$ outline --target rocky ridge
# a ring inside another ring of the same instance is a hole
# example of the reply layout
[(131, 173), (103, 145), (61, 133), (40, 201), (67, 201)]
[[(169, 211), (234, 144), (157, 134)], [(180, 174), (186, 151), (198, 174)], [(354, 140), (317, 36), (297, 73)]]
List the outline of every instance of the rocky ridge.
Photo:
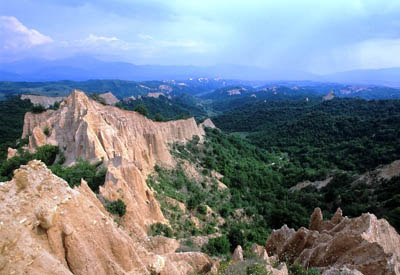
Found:
[[(66, 159), (65, 165), (71, 165), (79, 158), (85, 159), (92, 162), (103, 161), (108, 170), (105, 185), (100, 188), (100, 194), (109, 200), (122, 199), (128, 208), (123, 221), (124, 225), (129, 231), (145, 237), (148, 225), (158, 222), (167, 223), (163, 216), (158, 203), (154, 198), (153, 193), (145, 182), (148, 174), (152, 171), (155, 164), (170, 166), (175, 165), (174, 160), (169, 151), (168, 143), (179, 142), (184, 142), (196, 135), (201, 139), (204, 134), (204, 129), (196, 124), (193, 118), (183, 120), (164, 122), (155, 122), (136, 112), (127, 111), (111, 106), (105, 106), (88, 98), (85, 93), (75, 90), (61, 105), (58, 110), (50, 110), (39, 114), (27, 113), (25, 117), (23, 135), (24, 137), (30, 133), (29, 140), (29, 150), (34, 151), (37, 147), (47, 144), (57, 145), (64, 152)], [(47, 126), (50, 134), (46, 136), (43, 131)]]
[(202, 253), (174, 253), (178, 245), (176, 240), (161, 237), (153, 238), (139, 238), (113, 221), (113, 217), (105, 210), (100, 202), (84, 181), (72, 190), (65, 181), (52, 174), (41, 161), (31, 161), (14, 172), (12, 181), (0, 183), (0, 274), (163, 274), (187, 274), (211, 270), (213, 263), (209, 257)]

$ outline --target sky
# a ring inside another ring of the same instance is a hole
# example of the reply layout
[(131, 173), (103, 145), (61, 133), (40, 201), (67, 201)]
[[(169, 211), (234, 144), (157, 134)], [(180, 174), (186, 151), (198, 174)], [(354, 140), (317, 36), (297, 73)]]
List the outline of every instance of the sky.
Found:
[(400, 0), (137, 0), (0, 0), (0, 61), (13, 61), (26, 58), (36, 58), (59, 59), (68, 57), (89, 55), (107, 61), (123, 61), (136, 64), (187, 65), (206, 66), (220, 64), (234, 64), (282, 70), (295, 70), (322, 74), (357, 69), (370, 69), (400, 67)]

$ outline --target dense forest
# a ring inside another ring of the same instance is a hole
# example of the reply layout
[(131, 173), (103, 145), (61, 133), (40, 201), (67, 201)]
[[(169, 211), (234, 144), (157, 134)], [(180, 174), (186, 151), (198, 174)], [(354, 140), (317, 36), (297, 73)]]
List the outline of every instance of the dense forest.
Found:
[(161, 95), (157, 98), (145, 96), (138, 98), (134, 100), (127, 100), (121, 101), (117, 103), (117, 107), (128, 110), (134, 111), (140, 106), (145, 107), (147, 111), (146, 116), (151, 119), (161, 121), (166, 120), (170, 120), (182, 118), (194, 117), (199, 120), (203, 119), (207, 117), (207, 112), (198, 99), (194, 98), (194, 97), (187, 94), (183, 94), (169, 98), (165, 96)]
[[(0, 101), (0, 162), (4, 160), (7, 156), (7, 147), (15, 148), (17, 145), (17, 140), (21, 138), (22, 134), (24, 118), (26, 112), (30, 110), (34, 106), (27, 100), (20, 100), (19, 97), (12, 97), (5, 101)], [(23, 142), (19, 144), (19, 147), (23, 145)]]
[(286, 154), (291, 161), (283, 168), (288, 175), (286, 184), (293, 184), (306, 179), (323, 179), (331, 170), (341, 170), (361, 173), (400, 158), (400, 104), (400, 100), (382, 100), (342, 99), (335, 98), (329, 101), (313, 100), (307, 101), (299, 101), (259, 102), (243, 106), (214, 118), (214, 123), (224, 131), (233, 132), (239, 132), (255, 145), (271, 152), (281, 152)]
[[(205, 144), (189, 143), (183, 147), (177, 147), (178, 156), (200, 165), (207, 170), (214, 170), (224, 175), (221, 181), (229, 187), (229, 200), (221, 200), (217, 203), (211, 202), (210, 206), (217, 210), (219, 214), (229, 222), (223, 230), (233, 246), (240, 244), (245, 247), (254, 242), (262, 244), (269, 235), (270, 230), (280, 227), (285, 224), (291, 227), (297, 228), (308, 225), (310, 215), (315, 207), (321, 207), (326, 217), (331, 217), (338, 207), (342, 208), (345, 215), (355, 217), (367, 212), (373, 213), (380, 218), (384, 217), (398, 230), (400, 230), (400, 197), (392, 194), (398, 194), (400, 189), (400, 177), (377, 181), (368, 184), (355, 174), (340, 172), (331, 175), (332, 179), (328, 185), (320, 190), (313, 187), (308, 187), (301, 191), (293, 191), (285, 187), (288, 176), (284, 167), (287, 160), (282, 157), (282, 153), (270, 153), (255, 146), (237, 136), (225, 134), (218, 130), (208, 129)], [(246, 217), (245, 222), (233, 218), (238, 209), (244, 212)], [(240, 238), (234, 238), (238, 233)]]

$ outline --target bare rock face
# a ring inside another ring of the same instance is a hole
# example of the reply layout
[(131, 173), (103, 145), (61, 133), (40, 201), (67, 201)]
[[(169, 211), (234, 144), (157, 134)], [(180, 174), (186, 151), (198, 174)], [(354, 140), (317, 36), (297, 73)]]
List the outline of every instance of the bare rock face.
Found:
[(318, 207), (311, 216), (310, 225), (310, 229), (300, 228), (297, 232), (285, 226), (278, 230), (274, 230), (270, 236), (266, 244), (266, 250), (271, 255), (277, 255), (279, 259), (291, 262), (297, 262), (306, 267), (312, 266), (324, 269), (332, 268), (332, 273), (335, 269), (339, 270), (345, 268), (359, 272), (366, 275), (381, 275), (400, 274), (400, 236), (392, 226), (384, 219), (378, 219), (372, 214), (364, 214), (360, 217), (351, 219), (343, 217), (340, 208), (335, 214), (330, 221), (323, 221), (322, 211)]
[(331, 90), (327, 95), (323, 96), (323, 100), (326, 101), (328, 101), (334, 99), (336, 95), (335, 94), (333, 90)]
[(8, 147), (7, 158), (8, 159), (9, 159), (13, 157), (17, 154), (17, 149), (15, 149)]
[(148, 97), (159, 98), (161, 96), (165, 96), (164, 93), (158, 92), (150, 92), (152, 93), (148, 93), (147, 96)]
[(116, 224), (84, 181), (79, 187), (71, 189), (65, 181), (52, 174), (41, 161), (32, 161), (15, 171), (13, 180), (0, 183), (0, 274), (94, 274), (98, 275), (113, 274), (149, 274), (153, 272), (160, 274), (176, 274), (180, 275), (208, 271), (213, 264), (207, 255), (200, 253), (175, 253), (176, 241), (165, 238), (151, 240), (151, 244), (145, 240), (137, 241), (123, 228)]
[(217, 127), (214, 124), (211, 120), (211, 118), (210, 120), (209, 118), (205, 120), (199, 125), (204, 128), (208, 127), (213, 129)]
[(113, 201), (120, 199), (126, 204), (126, 209), (127, 211), (123, 218), (123, 223), (127, 230), (135, 233), (136, 236), (142, 238), (146, 235), (146, 228), (150, 225), (157, 222), (167, 223), (161, 211), (160, 206), (157, 200), (155, 200), (153, 193), (146, 184), (144, 176), (134, 163), (128, 161), (122, 158), (118, 157), (111, 160), (109, 163), (104, 186), (100, 186), (100, 194), (108, 200)]
[[(83, 92), (76, 90), (61, 104), (59, 111), (49, 111), (39, 114), (28, 113), (25, 115), (23, 137), (32, 132), (29, 146), (33, 149), (45, 143), (58, 145), (61, 149), (65, 148), (66, 163), (71, 165), (78, 157), (92, 161), (110, 160), (116, 157), (121, 157), (136, 164), (140, 170), (149, 171), (157, 161), (166, 164), (174, 164), (168, 149), (168, 143), (186, 141), (196, 135), (200, 137), (204, 136), (204, 130), (197, 126), (193, 118), (166, 122), (154, 122), (136, 112), (125, 111), (115, 107), (102, 105), (88, 98)], [(46, 125), (51, 131), (51, 136), (44, 139), (40, 134)]]
[(53, 97), (34, 95), (24, 95), (24, 94), (20, 96), (21, 100), (23, 100), (28, 99), (32, 104), (37, 105), (41, 105), (47, 108), (53, 105), (57, 102), (60, 102), (64, 100), (66, 98), (64, 97)]
[[(75, 90), (61, 105), (57, 111), (50, 110), (40, 114), (27, 113), (25, 116), (23, 136), (33, 133), (29, 138), (29, 149), (33, 151), (39, 146), (46, 144), (57, 145), (64, 152), (66, 159), (66, 165), (72, 165), (78, 157), (93, 162), (103, 160), (108, 169), (105, 186), (100, 189), (100, 193), (109, 200), (122, 199), (127, 205), (127, 214), (123, 221), (125, 226), (136, 235), (144, 236), (149, 225), (156, 222), (166, 223), (159, 206), (152, 193), (145, 181), (147, 176), (152, 170), (156, 163), (169, 166), (174, 164), (174, 160), (169, 151), (168, 143), (184, 142), (196, 135), (202, 138), (204, 134), (204, 129), (198, 126), (193, 118), (183, 120), (164, 122), (154, 122), (136, 112), (130, 112), (111, 106), (105, 106), (88, 98), (85, 93)], [(42, 130), (46, 127), (50, 129), (50, 136), (45, 136)]]
[(100, 97), (104, 99), (106, 104), (109, 105), (114, 105), (120, 101), (110, 92), (106, 92), (106, 93), (99, 94)]
[(243, 261), (243, 251), (241, 246), (239, 245), (235, 248), (234, 252), (232, 256), (232, 260), (235, 261)]
[(251, 252), (256, 256), (266, 261), (269, 261), (269, 257), (267, 251), (266, 253), (265, 247), (256, 244), (252, 244), (254, 245), (251, 248)]

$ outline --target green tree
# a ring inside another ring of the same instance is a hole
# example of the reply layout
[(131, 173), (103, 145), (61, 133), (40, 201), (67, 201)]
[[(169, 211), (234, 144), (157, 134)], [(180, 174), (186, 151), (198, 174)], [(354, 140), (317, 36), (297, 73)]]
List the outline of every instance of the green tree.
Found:
[(121, 217), (125, 215), (126, 211), (126, 206), (124, 202), (120, 199), (119, 199), (115, 201), (107, 201), (105, 206), (106, 210), (112, 214), (113, 214), (117, 215)]
[(149, 115), (148, 114), (147, 108), (143, 105), (141, 104), (137, 106), (135, 106), (137, 107), (133, 110), (145, 116)]

